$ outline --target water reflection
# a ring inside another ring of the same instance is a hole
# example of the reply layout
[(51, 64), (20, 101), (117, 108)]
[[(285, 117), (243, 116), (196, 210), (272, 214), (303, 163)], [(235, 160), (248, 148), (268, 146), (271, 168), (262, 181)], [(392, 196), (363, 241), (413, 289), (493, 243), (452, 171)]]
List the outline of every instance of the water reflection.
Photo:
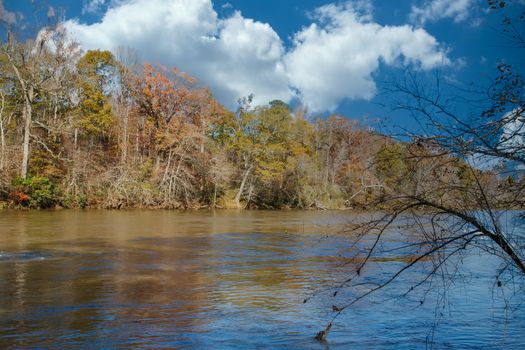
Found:
[[(246, 348), (263, 347), (310, 348), (385, 347), (422, 348), (434, 321), (434, 304), (420, 306), (419, 299), (389, 300), (388, 294), (360, 303), (340, 319), (328, 344), (319, 344), (311, 338), (329, 318), (331, 298), (314, 298), (307, 304), (302, 303), (303, 299), (322, 286), (328, 286), (345, 273), (343, 252), (347, 242), (343, 236), (324, 237), (345, 222), (348, 214), (340, 212), (195, 212), (145, 211), (114, 212), (102, 211), (65, 211), (61, 212), (1, 212), (0, 218), (0, 348), (49, 347), (112, 348), (116, 347), (189, 348)], [(524, 345), (525, 318), (523, 310), (518, 309), (507, 324), (500, 324), (504, 316), (497, 301), (492, 301), (485, 283), (490, 271), (484, 271), (472, 279), (466, 288), (455, 291), (451, 301), (457, 304), (451, 317), (439, 327), (435, 337), (437, 347), (508, 347)], [(401, 262), (394, 259), (375, 262), (376, 273), (385, 273)], [(481, 258), (473, 257), (471, 261), (473, 271)]]

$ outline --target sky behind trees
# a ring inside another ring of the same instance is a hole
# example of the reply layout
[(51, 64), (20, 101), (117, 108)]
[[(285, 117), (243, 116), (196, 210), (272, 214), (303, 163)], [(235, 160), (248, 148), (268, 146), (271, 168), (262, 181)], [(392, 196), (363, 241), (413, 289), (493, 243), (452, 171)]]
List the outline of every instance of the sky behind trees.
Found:
[[(64, 20), (69, 31), (85, 49), (115, 50), (119, 46), (134, 47), (143, 60), (177, 67), (199, 78), (204, 85), (210, 86), (219, 101), (233, 110), (239, 97), (255, 94), (254, 102), (263, 104), (276, 98), (292, 104), (304, 103), (312, 113), (340, 113), (354, 118), (384, 116), (389, 113), (377, 105), (381, 100), (381, 84), (408, 68), (422, 74), (439, 71), (445, 83), (466, 86), (473, 82), (481, 85), (495, 74), (495, 68), (502, 56), (510, 61), (519, 60), (519, 53), (506, 46), (498, 30), (502, 18), (500, 14), (488, 13), (486, 0), (417, 0), (397, 2), (379, 0), (335, 2), (312, 0), (273, 1), (175, 0), (87, 0), (72, 3), (64, 0), (51, 0), (39, 12)], [(35, 6), (28, 0), (4, 0), (2, 16), (9, 16), (20, 24), (30, 21)], [(525, 4), (518, 0), (505, 10), (511, 14)]]

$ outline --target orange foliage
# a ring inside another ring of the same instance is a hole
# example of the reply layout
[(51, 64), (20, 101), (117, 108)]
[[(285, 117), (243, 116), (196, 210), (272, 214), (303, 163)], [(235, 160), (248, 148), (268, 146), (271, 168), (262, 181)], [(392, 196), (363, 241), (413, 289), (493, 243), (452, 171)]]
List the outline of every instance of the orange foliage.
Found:
[(16, 200), (19, 202), (25, 202), (29, 201), (30, 198), (29, 195), (26, 194), (22, 192), (18, 191), (16, 191), (15, 194)]
[(208, 124), (214, 120), (222, 110), (218, 102), (214, 100), (208, 89), (197, 86), (197, 79), (175, 68), (169, 69), (161, 66), (157, 68), (149, 64), (144, 64), (144, 75), (137, 80), (136, 96), (140, 114), (145, 116), (143, 139), (149, 139), (158, 151), (163, 151), (174, 147), (187, 138), (202, 138)]

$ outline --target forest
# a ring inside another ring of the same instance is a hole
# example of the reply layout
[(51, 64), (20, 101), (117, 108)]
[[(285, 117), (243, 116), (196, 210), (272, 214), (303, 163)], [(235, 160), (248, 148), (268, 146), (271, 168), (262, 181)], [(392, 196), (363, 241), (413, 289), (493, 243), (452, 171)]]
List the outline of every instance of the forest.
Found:
[[(65, 29), (60, 29), (41, 31), (35, 40), (20, 42), (10, 37), (0, 50), (0, 208), (250, 208), (357, 209), (377, 208), (385, 194), (398, 192), (418, 183), (421, 151), (445, 159), (447, 170), (432, 175), (442, 181), (467, 185), (480, 175), (484, 182), (495, 188), (501, 180), (489, 172), (472, 169), (460, 158), (443, 153), (439, 145), (420, 141), (402, 142), (381, 134), (345, 116), (314, 117), (299, 106), (293, 110), (284, 102), (275, 99), (264, 106), (251, 106), (252, 95), (241, 98), (235, 111), (228, 110), (215, 99), (210, 91), (195, 78), (177, 69), (141, 62), (133, 49), (121, 48), (116, 54), (101, 50), (82, 51), (76, 43), (68, 39)], [(455, 194), (449, 188), (440, 195), (442, 200), (452, 199)]]

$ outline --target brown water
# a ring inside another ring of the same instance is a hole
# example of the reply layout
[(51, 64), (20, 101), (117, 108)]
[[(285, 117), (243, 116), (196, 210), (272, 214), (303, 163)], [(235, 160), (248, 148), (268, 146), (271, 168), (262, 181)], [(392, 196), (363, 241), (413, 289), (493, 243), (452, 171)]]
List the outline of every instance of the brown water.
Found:
[[(425, 346), (435, 319), (434, 305), (416, 307), (413, 299), (390, 301), (385, 296), (372, 298), (360, 304), (339, 319), (327, 344), (318, 343), (312, 338), (329, 320), (332, 300), (320, 296), (305, 305), (301, 302), (313, 292), (326, 287), (346, 273), (343, 259), (348, 242), (346, 237), (334, 234), (352, 215), (346, 212), (201, 211), (197, 212), (149, 211), (49, 211), (18, 212), (0, 211), (0, 348), (137, 348), (311, 348), (315, 349), (356, 347), (381, 348), (420, 348)], [(481, 269), (467, 288), (452, 292), (451, 299), (458, 301), (455, 310), (437, 329), (433, 344), (437, 347), (473, 348), (505, 348), (525, 345), (525, 319), (523, 308), (518, 307), (511, 317), (506, 317), (499, 302), (491, 297), (486, 286), (492, 272)], [(388, 273), (392, 261), (375, 268), (377, 273)], [(475, 257), (465, 265), (474, 270), (481, 258)]]

